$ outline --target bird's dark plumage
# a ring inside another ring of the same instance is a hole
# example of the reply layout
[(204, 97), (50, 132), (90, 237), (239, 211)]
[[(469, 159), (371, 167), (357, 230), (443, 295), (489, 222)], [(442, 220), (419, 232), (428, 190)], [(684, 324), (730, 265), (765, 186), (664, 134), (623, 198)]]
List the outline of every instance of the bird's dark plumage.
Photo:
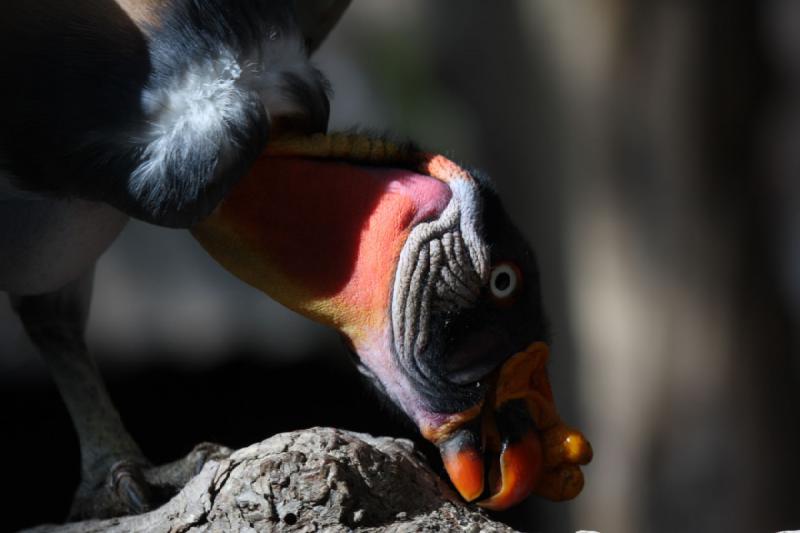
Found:
[[(317, 46), (347, 6), (347, 1), (295, 0), (38, 0), (5, 3), (0, 18), (0, 69), (3, 73), (0, 97), (0, 290), (7, 292), (29, 336), (44, 356), (77, 429), (81, 449), (82, 479), (72, 504), (71, 517), (100, 517), (146, 511), (182, 484), (208, 453), (192, 454), (166, 477), (159, 474), (160, 486), (143, 474), (151, 466), (119, 418), (84, 341), (95, 263), (132, 216), (161, 226), (190, 227), (209, 215), (228, 191), (248, 170), (269, 140), (290, 130), (308, 133), (325, 131), (328, 119), (328, 84), (310, 62), (306, 45)], [(302, 29), (295, 20), (298, 6), (304, 15)]]
[(8, 80), (0, 89), (5, 125), (0, 131), (0, 170), (19, 188), (61, 197), (69, 196), (110, 203), (129, 215), (162, 225), (186, 227), (207, 215), (266, 145), (272, 121), (290, 122), (306, 131), (322, 131), (327, 127), (328, 110), (327, 85), (320, 73), (309, 64), (302, 35), (295, 21), (292, 1), (237, 0), (178, 0), (152, 4), (148, 17), (138, 20), (112, 0), (90, 0), (78, 3), (49, 1), (9, 4), (0, 23), (0, 46), (19, 53), (3, 55), (0, 66)]

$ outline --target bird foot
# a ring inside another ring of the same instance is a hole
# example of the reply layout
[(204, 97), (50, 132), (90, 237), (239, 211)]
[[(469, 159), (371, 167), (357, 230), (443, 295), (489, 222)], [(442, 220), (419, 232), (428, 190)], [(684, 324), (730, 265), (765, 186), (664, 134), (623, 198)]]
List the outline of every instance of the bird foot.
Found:
[(196, 445), (191, 452), (184, 457), (172, 462), (149, 468), (144, 471), (145, 480), (161, 496), (160, 503), (164, 503), (182, 489), (195, 475), (199, 474), (205, 464), (209, 461), (214, 460), (218, 461), (228, 457), (234, 451), (222, 445), (207, 442)]
[(113, 463), (99, 482), (82, 481), (73, 499), (69, 515), (69, 521), (83, 520), (90, 518), (105, 518), (143, 513), (154, 509), (165, 503), (181, 490), (184, 485), (197, 474), (209, 460), (219, 460), (228, 456), (233, 450), (226, 447), (211, 443), (201, 443), (183, 458), (163, 465), (150, 466), (143, 461), (123, 459)]
[(74, 496), (69, 515), (68, 520), (73, 521), (91, 518), (105, 518), (109, 517), (143, 513), (151, 508), (152, 496), (150, 488), (144, 477), (143, 471), (146, 466), (142, 461), (126, 459), (114, 461), (107, 469), (104, 475), (84, 478), (81, 482)]

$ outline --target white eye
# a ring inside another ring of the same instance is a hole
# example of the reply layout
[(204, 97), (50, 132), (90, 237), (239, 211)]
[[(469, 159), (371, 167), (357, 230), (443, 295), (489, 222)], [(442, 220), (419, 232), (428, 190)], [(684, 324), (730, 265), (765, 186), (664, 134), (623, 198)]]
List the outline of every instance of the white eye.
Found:
[(496, 298), (503, 299), (512, 295), (518, 287), (519, 281), (519, 275), (517, 269), (509, 263), (504, 263), (497, 266), (492, 270), (490, 278), (490, 288), (492, 295)]

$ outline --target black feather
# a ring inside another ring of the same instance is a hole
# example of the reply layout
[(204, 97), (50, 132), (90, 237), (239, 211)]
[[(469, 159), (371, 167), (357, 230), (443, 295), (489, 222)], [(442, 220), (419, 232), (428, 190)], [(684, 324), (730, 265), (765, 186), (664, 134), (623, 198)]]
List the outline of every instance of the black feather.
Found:
[[(87, 0), (76, 3), (47, 0), (6, 6), (0, 27), (0, 43), (4, 50), (20, 50), (14, 54), (4, 54), (0, 65), (10, 82), (0, 84), (4, 119), (0, 131), (0, 168), (21, 188), (61, 197), (75, 196), (109, 203), (138, 218), (168, 226), (189, 226), (210, 212), (232, 184), (247, 170), (268, 139), (269, 119), (256, 91), (248, 87), (237, 87), (228, 112), (206, 131), (193, 131), (191, 126), (167, 132), (166, 140), (154, 136), (146, 96), (169, 88), (194, 65), (209, 63), (227, 53), (238, 59), (257, 55), (263, 45), (297, 33), (291, 1), (175, 0), (165, 5), (156, 26), (137, 26), (112, 0)], [(288, 76), (285, 87), (309, 111), (307, 129), (324, 130), (328, 120), (328, 102), (324, 80), (318, 72), (310, 83)], [(159, 149), (154, 163), (154, 145)]]

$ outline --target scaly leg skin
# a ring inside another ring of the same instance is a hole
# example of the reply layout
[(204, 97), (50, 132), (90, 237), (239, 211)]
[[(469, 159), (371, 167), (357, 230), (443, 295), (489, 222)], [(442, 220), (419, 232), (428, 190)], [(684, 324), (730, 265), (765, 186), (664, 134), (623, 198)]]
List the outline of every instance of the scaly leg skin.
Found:
[(206, 460), (230, 453), (227, 449), (211, 444), (198, 445), (185, 459), (160, 467), (152, 467), (125, 428), (109, 397), (96, 365), (88, 353), (84, 337), (92, 291), (93, 269), (56, 292), (35, 295), (11, 295), (11, 302), (31, 339), (41, 352), (65, 403), (78, 434), (81, 454), (81, 482), (74, 496), (69, 519), (100, 518), (145, 512), (168, 499), (197, 472)]

